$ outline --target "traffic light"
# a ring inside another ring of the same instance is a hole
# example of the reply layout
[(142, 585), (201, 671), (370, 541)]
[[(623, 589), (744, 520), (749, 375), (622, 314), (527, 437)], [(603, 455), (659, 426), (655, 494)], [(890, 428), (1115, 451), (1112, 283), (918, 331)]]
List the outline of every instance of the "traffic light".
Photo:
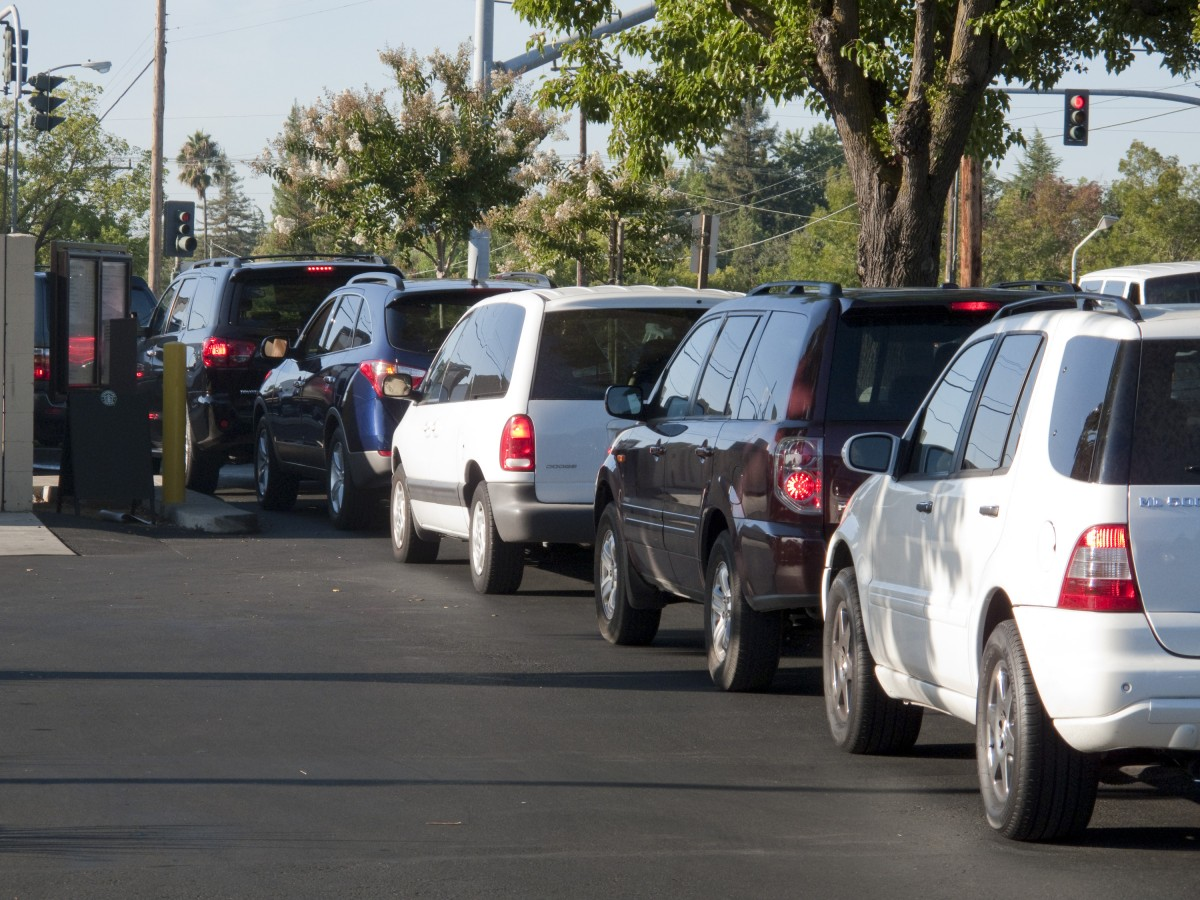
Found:
[(19, 86), (25, 82), (27, 74), (29, 33), (27, 29), (21, 29), (19, 45), (16, 39), (15, 30), (9, 25), (5, 25), (4, 38), (4, 56), (7, 66), (7, 83), (15, 82)]
[(5, 72), (6, 84), (13, 80), (12, 67), (12, 61), (15, 57), (15, 34), (12, 26), (5, 24), (3, 27), (3, 57), (6, 67)]
[(1086, 146), (1088, 142), (1088, 122), (1090, 111), (1090, 103), (1089, 92), (1085, 90), (1067, 91), (1064, 100), (1064, 120), (1063, 143), (1068, 146)]
[(162, 251), (163, 257), (191, 257), (198, 245), (193, 233), (195, 203), (188, 201), (166, 201), (164, 205), (164, 221)]
[(29, 80), (29, 84), (33, 88), (35, 93), (30, 97), (30, 103), (37, 112), (33, 117), (34, 128), (39, 131), (47, 132), (65, 121), (64, 117), (51, 115), (56, 108), (65, 102), (65, 98), (53, 96), (50, 92), (54, 90), (64, 82), (65, 78), (44, 73), (39, 73)]

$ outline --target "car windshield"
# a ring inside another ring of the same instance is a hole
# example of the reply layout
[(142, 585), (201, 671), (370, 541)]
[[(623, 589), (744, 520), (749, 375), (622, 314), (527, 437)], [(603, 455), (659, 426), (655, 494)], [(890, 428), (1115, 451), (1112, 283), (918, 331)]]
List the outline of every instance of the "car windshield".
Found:
[(242, 270), (234, 276), (234, 293), (230, 324), (269, 331), (299, 330), (324, 298), (356, 274), (379, 270), (379, 266), (361, 266), (316, 264), (293, 267), (272, 267)]
[(630, 308), (616, 309), (575, 309), (552, 312), (546, 315), (542, 330), (538, 359), (530, 399), (603, 399), (606, 389), (613, 384), (653, 384), (673, 351), (693, 323), (704, 310), (698, 306), (680, 309)]
[(435, 353), (453, 326), (472, 305), (484, 298), (504, 291), (500, 289), (473, 289), (469, 291), (423, 291), (411, 294), (401, 294), (388, 305), (385, 314), (386, 330), (389, 342), (397, 350), (430, 354)]
[(877, 310), (844, 316), (836, 334), (832, 370), (839, 375), (831, 381), (827, 418), (839, 421), (908, 421), (935, 379), (967, 336), (990, 319), (992, 313), (951, 311), (940, 306), (928, 309)]
[(1148, 279), (1143, 284), (1143, 304), (1165, 304), (1196, 303), (1200, 302), (1200, 271)]

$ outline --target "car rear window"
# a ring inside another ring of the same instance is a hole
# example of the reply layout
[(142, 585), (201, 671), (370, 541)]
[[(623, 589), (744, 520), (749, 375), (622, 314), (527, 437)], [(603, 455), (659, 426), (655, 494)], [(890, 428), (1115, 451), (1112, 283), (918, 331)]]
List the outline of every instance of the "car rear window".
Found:
[(1147, 279), (1143, 285), (1143, 304), (1167, 304), (1196, 303), (1200, 302), (1200, 273), (1182, 273), (1174, 275)]
[(300, 330), (324, 298), (359, 273), (381, 270), (379, 266), (361, 266), (308, 264), (304, 266), (254, 269), (245, 269), (233, 275), (233, 301), (229, 320), (230, 324), (264, 331)]
[(536, 368), (530, 399), (603, 399), (606, 389), (613, 384), (654, 384), (671, 354), (704, 310), (697, 306), (679, 309), (667, 309), (648, 307), (609, 309), (571, 309), (548, 313), (543, 323)]
[(1139, 485), (1188, 485), (1200, 483), (1200, 340), (1180, 340), (1143, 341), (1131, 451), (1130, 482)]
[(467, 291), (428, 291), (398, 296), (388, 306), (385, 313), (385, 327), (389, 342), (396, 350), (430, 354), (436, 352), (452, 328), (467, 310), (478, 301), (505, 290), (480, 288)]
[(906, 422), (913, 414), (935, 379), (968, 336), (991, 318), (992, 312), (953, 311), (939, 306), (934, 308), (898, 308), (849, 311), (840, 320), (835, 338), (831, 379), (826, 417), (836, 421), (889, 421)]

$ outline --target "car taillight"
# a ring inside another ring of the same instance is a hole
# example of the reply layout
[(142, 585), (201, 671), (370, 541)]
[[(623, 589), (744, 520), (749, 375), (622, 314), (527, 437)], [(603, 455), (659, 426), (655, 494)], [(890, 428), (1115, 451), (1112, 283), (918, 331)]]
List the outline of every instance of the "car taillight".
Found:
[(334, 271), (334, 267), (331, 265), (310, 265), (306, 267), (306, 272), (309, 274), (330, 274)]
[(250, 341), (226, 339), (214, 337), (209, 337), (204, 342), (202, 348), (202, 363), (207, 368), (231, 368), (244, 367), (248, 365), (257, 348), (256, 344)]
[(532, 420), (526, 415), (515, 415), (510, 418), (505, 425), (502, 435), (500, 447), (500, 466), (507, 471), (532, 471), (535, 467), (535, 440)]
[(776, 495), (790, 508), (798, 512), (819, 512), (823, 506), (823, 456), (821, 439), (812, 438), (788, 438), (780, 441), (776, 449), (774, 459), (775, 476), (774, 487)]
[(377, 395), (382, 398), (383, 394), (382, 387), (383, 380), (389, 374), (406, 373), (410, 375), (413, 389), (418, 389), (426, 370), (403, 366), (389, 360), (375, 359), (377, 360), (365, 360), (359, 363), (359, 371), (370, 384)]
[(34, 350), (34, 381), (41, 382), (50, 380), (50, 358), (49, 351), (44, 349), (39, 348)]
[(951, 312), (995, 312), (1001, 308), (1002, 304), (998, 301), (978, 300), (962, 300), (951, 302), (950, 306)]
[(1103, 525), (1088, 529), (1077, 542), (1062, 585), (1058, 602), (1058, 608), (1108, 612), (1142, 612), (1142, 604), (1132, 570), (1128, 547), (1128, 532), (1124, 525)]

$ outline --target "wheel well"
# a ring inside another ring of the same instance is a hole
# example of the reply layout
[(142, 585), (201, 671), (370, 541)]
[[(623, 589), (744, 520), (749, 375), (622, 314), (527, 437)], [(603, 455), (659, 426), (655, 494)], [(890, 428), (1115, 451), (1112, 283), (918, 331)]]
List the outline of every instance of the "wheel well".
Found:
[(975, 648), (975, 660), (981, 659), (984, 645), (992, 632), (1001, 622), (1014, 618), (1011, 601), (1006, 594), (1001, 591), (997, 591), (989, 598), (985, 612), (981, 620), (981, 625)]
[(600, 481), (597, 487), (593, 510), (593, 521), (595, 526), (598, 527), (600, 517), (603, 511), (610, 503), (614, 502), (614, 497), (610, 486), (604, 481)]
[(723, 514), (718, 511), (711, 511), (704, 523), (701, 535), (701, 542), (702, 552), (700, 562), (703, 571), (706, 572), (712, 549), (720, 535), (730, 530), (728, 523)]
[(474, 461), (468, 464), (464, 477), (464, 482), (462, 498), (464, 506), (470, 506), (472, 496), (477, 486), (485, 480), (482, 471)]

